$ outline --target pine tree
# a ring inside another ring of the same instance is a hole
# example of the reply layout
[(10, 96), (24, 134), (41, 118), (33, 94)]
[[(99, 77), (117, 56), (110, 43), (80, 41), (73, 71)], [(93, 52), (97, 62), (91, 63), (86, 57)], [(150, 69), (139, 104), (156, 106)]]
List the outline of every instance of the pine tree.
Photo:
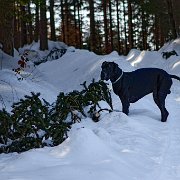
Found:
[(0, 144), (2, 144), (6, 145), (11, 135), (11, 131), (12, 123), (10, 114), (4, 109), (2, 110), (0, 110)]

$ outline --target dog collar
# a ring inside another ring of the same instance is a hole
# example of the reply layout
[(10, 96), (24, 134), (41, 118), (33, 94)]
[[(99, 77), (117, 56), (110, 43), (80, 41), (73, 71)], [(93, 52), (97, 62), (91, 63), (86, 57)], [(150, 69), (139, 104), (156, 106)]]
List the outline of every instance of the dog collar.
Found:
[(122, 77), (123, 75), (123, 70), (121, 74), (119, 77), (116, 81), (112, 82), (112, 84), (114, 84), (118, 82)]

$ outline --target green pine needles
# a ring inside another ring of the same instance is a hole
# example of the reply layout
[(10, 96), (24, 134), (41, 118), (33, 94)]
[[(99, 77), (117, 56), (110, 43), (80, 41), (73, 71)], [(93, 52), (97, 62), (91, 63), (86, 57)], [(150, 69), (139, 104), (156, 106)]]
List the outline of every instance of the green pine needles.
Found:
[[(40, 93), (31, 93), (31, 96), (26, 96), (18, 102), (13, 104), (13, 109), (11, 114), (4, 109), (0, 111), (0, 153), (18, 152), (22, 152), (34, 148), (40, 148), (46, 146), (55, 146), (63, 142), (68, 136), (68, 132), (71, 127), (72, 123), (80, 122), (82, 118), (91, 117), (95, 122), (99, 121), (100, 112), (104, 110), (111, 112), (113, 108), (112, 105), (112, 101), (110, 92), (105, 83), (101, 81), (97, 82), (93, 80), (91, 84), (87, 86), (85, 81), (82, 85), (84, 90), (80, 91), (73, 91), (67, 94), (61, 92), (58, 96), (56, 102), (50, 105), (47, 101), (40, 99)], [(101, 109), (99, 102), (104, 100), (109, 105), (110, 109)]]

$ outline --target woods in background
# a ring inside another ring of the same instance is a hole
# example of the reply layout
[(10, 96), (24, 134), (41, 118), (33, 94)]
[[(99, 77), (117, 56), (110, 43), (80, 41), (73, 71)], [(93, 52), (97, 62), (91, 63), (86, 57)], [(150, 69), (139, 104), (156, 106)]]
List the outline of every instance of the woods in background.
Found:
[(44, 50), (48, 49), (48, 39), (55, 41), (58, 40), (63, 42), (70, 46), (74, 46), (77, 48), (83, 48), (88, 49), (98, 54), (106, 54), (115, 50), (122, 54), (126, 55), (130, 49), (135, 48), (147, 50), (157, 50), (167, 41), (177, 38), (180, 33), (180, 15), (179, 11), (180, 7), (180, 0), (114, 0), (65, 0), (0, 0), (0, 43), (2, 46), (3, 51), (10, 55), (13, 55), (13, 48), (19, 49), (18, 48), (30, 43), (40, 41), (40, 50)]

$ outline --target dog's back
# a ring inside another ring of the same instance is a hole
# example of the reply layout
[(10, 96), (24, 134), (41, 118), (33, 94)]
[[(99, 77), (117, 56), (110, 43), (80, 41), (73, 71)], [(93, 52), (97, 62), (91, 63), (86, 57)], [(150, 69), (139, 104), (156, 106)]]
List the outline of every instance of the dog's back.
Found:
[(161, 86), (161, 92), (166, 91), (166, 93), (171, 93), (169, 92), (171, 91), (167, 92), (166, 86), (170, 86), (168, 85), (173, 83), (168, 73), (165, 71), (161, 69), (155, 68), (141, 68), (143, 69), (139, 69), (132, 72), (127, 72), (127, 74), (125, 76), (129, 82), (129, 90), (130, 100), (131, 102), (135, 102), (143, 97), (148, 94), (158, 90)]

